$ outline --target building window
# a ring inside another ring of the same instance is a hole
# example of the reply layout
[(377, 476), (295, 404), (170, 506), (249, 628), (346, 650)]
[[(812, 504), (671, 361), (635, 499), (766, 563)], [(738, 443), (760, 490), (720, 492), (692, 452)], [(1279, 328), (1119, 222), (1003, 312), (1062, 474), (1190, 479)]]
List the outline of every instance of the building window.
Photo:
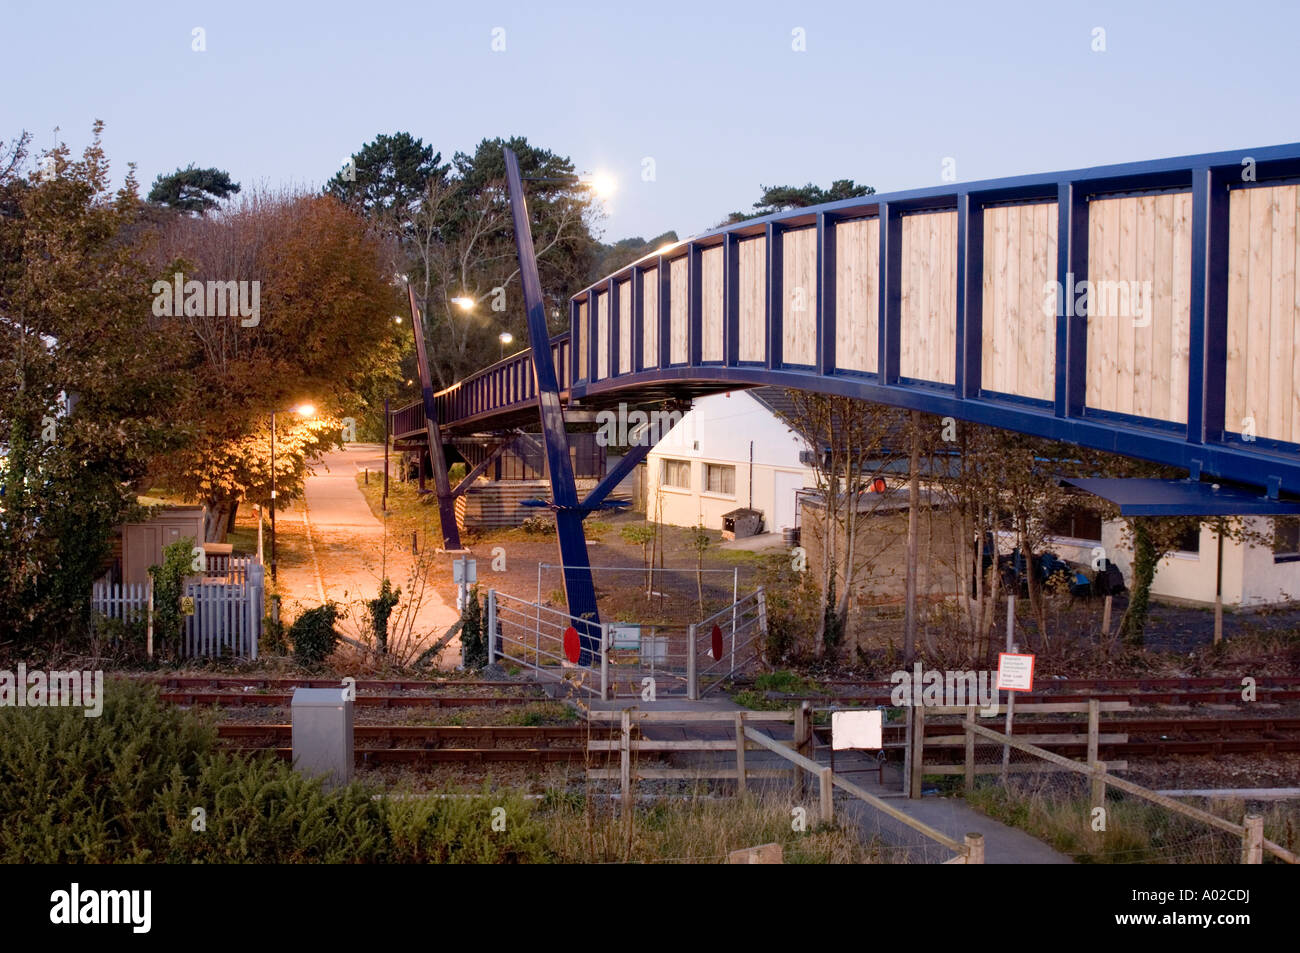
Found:
[(1048, 525), (1048, 533), (1053, 536), (1100, 542), (1102, 537), (1102, 519), (1098, 514), (1082, 509), (1061, 514)]
[(691, 484), (690, 473), (691, 461), (664, 459), (662, 463), (661, 480), (662, 485), (675, 488), (690, 489)]
[(1179, 538), (1175, 545), (1176, 551), (1180, 553), (1198, 555), (1200, 550), (1200, 525), (1199, 523), (1184, 532)]
[(735, 496), (735, 466), (713, 464), (705, 464), (705, 488), (707, 492)]
[(1273, 550), (1275, 563), (1285, 562), (1300, 561), (1300, 517), (1276, 517), (1274, 521), (1274, 541)]

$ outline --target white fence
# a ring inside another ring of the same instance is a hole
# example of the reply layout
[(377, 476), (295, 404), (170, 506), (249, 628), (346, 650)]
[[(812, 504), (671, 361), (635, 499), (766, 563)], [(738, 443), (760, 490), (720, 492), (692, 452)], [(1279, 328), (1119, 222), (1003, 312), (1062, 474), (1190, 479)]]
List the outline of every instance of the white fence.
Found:
[[(192, 601), (193, 613), (187, 613), (180, 648), (182, 656), (216, 658), (227, 656), (257, 659), (262, 625), (265, 590), (263, 565), (252, 557), (207, 556), (205, 571), (185, 579), (183, 590), (185, 601)], [(111, 584), (100, 580), (92, 586), (91, 608), (106, 619), (145, 620), (149, 626), (148, 652), (153, 655), (152, 607), (152, 583)]]

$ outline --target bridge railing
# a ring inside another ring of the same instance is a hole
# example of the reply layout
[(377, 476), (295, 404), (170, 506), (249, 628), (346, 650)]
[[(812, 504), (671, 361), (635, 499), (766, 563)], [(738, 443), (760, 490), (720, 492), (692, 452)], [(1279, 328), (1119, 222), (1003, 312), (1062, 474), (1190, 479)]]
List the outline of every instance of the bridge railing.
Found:
[[(440, 420), (444, 426), (453, 425), (462, 420), (517, 409), (535, 401), (537, 396), (531, 348), (507, 357), (434, 395)], [(422, 398), (391, 412), (391, 433), (398, 439), (409, 438), (425, 432), (426, 420)], [(567, 390), (571, 374), (570, 332), (564, 332), (551, 339), (552, 357), (561, 391)]]

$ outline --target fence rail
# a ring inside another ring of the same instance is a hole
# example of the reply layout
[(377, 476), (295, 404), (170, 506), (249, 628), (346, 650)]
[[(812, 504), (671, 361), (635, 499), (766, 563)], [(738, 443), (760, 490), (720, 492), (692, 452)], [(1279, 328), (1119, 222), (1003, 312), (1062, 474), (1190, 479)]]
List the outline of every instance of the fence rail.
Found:
[[(976, 735), (1008, 748), (1018, 750), (1066, 771), (1088, 776), (1093, 781), (1089, 799), (1097, 806), (1103, 806), (1106, 786), (1111, 786), (1185, 817), (1201, 822), (1207, 826), (1238, 837), (1242, 840), (1242, 862), (1252, 864), (1262, 863), (1263, 854), (1267, 852), (1289, 864), (1300, 862), (1296, 854), (1263, 836), (1263, 817), (1247, 813), (1244, 824), (1238, 824), (1221, 817), (1179, 802), (1135, 783), (1111, 774), (1108, 770), (1109, 765), (1095, 758), (1095, 741), (1089, 741), (1089, 761), (1079, 762), (1026, 742), (1023, 737), (1004, 734), (980, 725), (968, 717), (962, 724), (971, 746)], [(1095, 715), (1098, 706), (1095, 700), (1092, 704), (1090, 734), (1096, 736)]]
[[(797, 798), (803, 795), (803, 774), (811, 774), (817, 779), (820, 820), (828, 824), (834, 817), (834, 790), (835, 786), (955, 854), (943, 863), (984, 863), (982, 835), (967, 834), (964, 844), (910, 816), (835, 773), (830, 765), (823, 765), (798, 752), (811, 744), (810, 710), (806, 704), (799, 709), (783, 711), (643, 711), (629, 708), (621, 711), (592, 710), (587, 714), (590, 721), (620, 721), (620, 733), (617, 740), (589, 740), (589, 752), (620, 752), (619, 768), (589, 768), (589, 779), (619, 779), (621, 787), (622, 809), (631, 811), (635, 779), (705, 779), (736, 780), (738, 794), (745, 794), (749, 779), (791, 778)], [(681, 724), (731, 722), (735, 728), (735, 739), (692, 739), (668, 741), (632, 737), (634, 724), (657, 723)], [(735, 752), (734, 766), (699, 766), (692, 768), (632, 768), (632, 754), (640, 752)], [(792, 770), (754, 769), (747, 767), (746, 751), (760, 749), (772, 752), (792, 764)], [(793, 723), (793, 741), (783, 742), (758, 729), (755, 724)]]

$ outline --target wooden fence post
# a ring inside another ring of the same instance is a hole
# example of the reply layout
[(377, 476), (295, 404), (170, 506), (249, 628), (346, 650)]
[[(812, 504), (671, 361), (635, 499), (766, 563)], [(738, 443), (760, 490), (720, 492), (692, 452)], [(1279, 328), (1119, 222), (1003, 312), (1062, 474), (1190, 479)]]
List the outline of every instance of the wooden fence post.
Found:
[(833, 774), (830, 767), (823, 767), (819, 773), (821, 822), (829, 824), (833, 822)]
[[(810, 702), (804, 700), (794, 712), (794, 728), (793, 733), (794, 749), (796, 753), (806, 756), (811, 734), (810, 713)], [(794, 766), (792, 784), (795, 801), (801, 800), (805, 793), (804, 773), (802, 768)]]
[[(964, 727), (965, 741), (965, 770), (964, 787), (967, 792), (973, 791), (975, 778), (975, 735), (968, 727)], [(973, 723), (977, 716), (977, 708), (969, 705), (966, 710), (966, 720)]]
[(967, 850), (966, 864), (985, 864), (984, 847), (984, 838), (982, 834), (978, 833), (967, 833), (964, 839)]
[(631, 714), (629, 710), (624, 710), (621, 714), (620, 761), (620, 774), (622, 811), (625, 817), (630, 817), (632, 802), (631, 798), (630, 739)]
[(1091, 804), (1093, 808), (1104, 807), (1105, 795), (1105, 782), (1100, 770), (1100, 765), (1098, 761), (1099, 749), (1099, 720), (1100, 704), (1098, 699), (1090, 698), (1088, 702), (1088, 724), (1087, 763), (1093, 771), (1091, 782)]
[(1243, 822), (1244, 828), (1243, 833), (1242, 864), (1262, 864), (1264, 835), (1263, 830), (1263, 816), (1259, 814), (1247, 814)]
[(922, 794), (922, 786), (924, 751), (925, 716), (923, 706), (917, 705), (912, 708), (914, 713), (913, 750), (910, 768), (911, 770), (908, 797), (913, 798), (920, 798)]
[(745, 752), (746, 742), (744, 731), (744, 712), (735, 714), (736, 750), (737, 796), (744, 796), (747, 790), (746, 767), (746, 756)]

